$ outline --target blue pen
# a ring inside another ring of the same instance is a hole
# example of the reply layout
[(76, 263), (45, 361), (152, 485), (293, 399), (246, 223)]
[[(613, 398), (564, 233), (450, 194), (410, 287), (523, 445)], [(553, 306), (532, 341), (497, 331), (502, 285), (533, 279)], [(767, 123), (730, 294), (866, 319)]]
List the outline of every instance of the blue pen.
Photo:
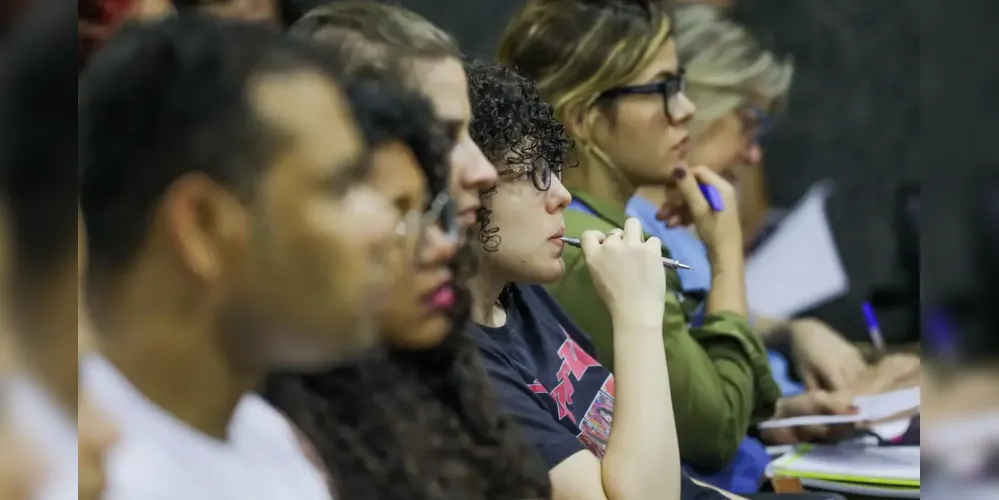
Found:
[(880, 330), (879, 324), (873, 308), (870, 303), (864, 302), (862, 305), (862, 310), (868, 330), (868, 334), (871, 341), (877, 350), (881, 352), (885, 351), (886, 347), (884, 339)]
[(713, 211), (718, 212), (724, 210), (724, 203), (720, 194), (714, 186), (707, 184), (699, 183), (699, 187), (701, 192), (707, 201)]
[(927, 336), (928, 346), (941, 358), (950, 361), (954, 361), (957, 357), (957, 345), (955, 337), (955, 331), (951, 321), (946, 312), (940, 309), (933, 309), (924, 320)]

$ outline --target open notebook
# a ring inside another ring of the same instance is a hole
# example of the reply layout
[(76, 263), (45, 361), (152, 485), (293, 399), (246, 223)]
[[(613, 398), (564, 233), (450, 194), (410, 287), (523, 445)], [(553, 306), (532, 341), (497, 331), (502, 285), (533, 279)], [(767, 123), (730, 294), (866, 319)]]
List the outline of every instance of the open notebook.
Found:
[(920, 482), (920, 449), (916, 447), (878, 447), (841, 445), (837, 446), (803, 446), (771, 463), (767, 470), (769, 476), (787, 476), (800, 478), (804, 485), (845, 492), (874, 494), (890, 493), (890, 497), (905, 498), (914, 493), (917, 499)]

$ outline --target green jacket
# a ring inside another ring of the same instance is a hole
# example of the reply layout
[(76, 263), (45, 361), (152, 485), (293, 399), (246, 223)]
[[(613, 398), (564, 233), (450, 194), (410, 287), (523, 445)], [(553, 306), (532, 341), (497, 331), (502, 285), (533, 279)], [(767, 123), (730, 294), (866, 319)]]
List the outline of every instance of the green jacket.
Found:
[[(744, 316), (727, 312), (706, 315), (702, 327), (688, 328), (690, 317), (697, 304), (682, 297), (680, 282), (675, 270), (669, 269), (667, 275), (667, 296), (663, 321), (663, 334), (681, 456), (685, 462), (695, 466), (714, 468), (722, 467), (734, 458), (740, 443), (752, 423), (772, 416), (780, 393), (770, 371), (766, 349)], [(601, 362), (612, 371), (614, 362), (611, 318), (592, 284), (581, 250), (566, 246), (563, 255), (566, 273), (562, 280), (546, 288), (582, 330), (592, 337)], [(566, 236), (577, 237), (585, 230), (593, 229), (605, 232), (624, 226), (627, 213), (607, 202), (574, 190), (573, 197), (591, 208), (598, 216), (571, 209), (565, 212)], [(663, 256), (670, 256), (666, 248)]]

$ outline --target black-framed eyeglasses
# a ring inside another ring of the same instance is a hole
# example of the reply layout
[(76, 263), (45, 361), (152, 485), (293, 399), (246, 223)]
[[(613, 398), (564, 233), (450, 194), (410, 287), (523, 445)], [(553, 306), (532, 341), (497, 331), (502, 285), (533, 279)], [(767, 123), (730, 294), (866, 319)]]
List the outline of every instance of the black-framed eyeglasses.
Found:
[(396, 227), (396, 234), (400, 242), (404, 244), (416, 237), (413, 259), (418, 262), (420, 252), (425, 246), (427, 242), (427, 235), (429, 228), (436, 226), (442, 231), (449, 242), (458, 242), (460, 228), (457, 222), (455, 203), (447, 192), (442, 192), (436, 196), (426, 211), (410, 210), (405, 213)]
[(679, 68), (675, 74), (670, 74), (662, 81), (647, 84), (616, 87), (603, 92), (598, 99), (615, 99), (623, 96), (634, 95), (659, 95), (663, 97), (665, 113), (670, 122), (674, 122), (681, 112), (681, 97), (686, 90), (686, 77), (684, 68)]
[(744, 132), (751, 135), (753, 143), (757, 143), (773, 129), (773, 121), (769, 112), (762, 108), (754, 105), (746, 105), (741, 111), (740, 116)]
[(542, 158), (537, 158), (529, 164), (512, 166), (506, 169), (500, 170), (496, 173), (500, 176), (528, 174), (536, 188), (541, 191), (546, 191), (551, 187), (552, 177), (557, 177), (561, 182), (562, 176), (562, 169), (554, 170), (546, 159)]

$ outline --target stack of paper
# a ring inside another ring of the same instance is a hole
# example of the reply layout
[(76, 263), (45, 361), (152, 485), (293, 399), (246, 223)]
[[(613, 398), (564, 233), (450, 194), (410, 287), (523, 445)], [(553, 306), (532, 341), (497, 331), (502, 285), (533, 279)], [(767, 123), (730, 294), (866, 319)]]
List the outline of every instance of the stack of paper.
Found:
[(875, 447), (842, 445), (838, 446), (805, 446), (774, 461), (767, 468), (768, 477), (781, 476), (799, 478), (804, 486), (843, 493), (870, 495), (886, 498), (919, 498), (920, 476), (920, 449), (916, 447)]

